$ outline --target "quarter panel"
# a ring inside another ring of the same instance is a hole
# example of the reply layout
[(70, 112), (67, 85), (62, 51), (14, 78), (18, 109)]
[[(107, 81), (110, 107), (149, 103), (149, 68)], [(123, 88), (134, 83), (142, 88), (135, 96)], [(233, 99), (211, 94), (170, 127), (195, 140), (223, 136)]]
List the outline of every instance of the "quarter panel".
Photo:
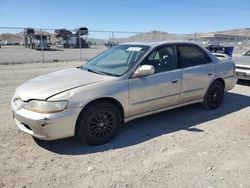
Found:
[(225, 86), (225, 91), (227, 91), (235, 87), (237, 80), (235, 73), (234, 67), (235, 67), (234, 63), (230, 60), (226, 61), (219, 61), (217, 62), (215, 67), (216, 73), (216, 78), (222, 78), (224, 80)]

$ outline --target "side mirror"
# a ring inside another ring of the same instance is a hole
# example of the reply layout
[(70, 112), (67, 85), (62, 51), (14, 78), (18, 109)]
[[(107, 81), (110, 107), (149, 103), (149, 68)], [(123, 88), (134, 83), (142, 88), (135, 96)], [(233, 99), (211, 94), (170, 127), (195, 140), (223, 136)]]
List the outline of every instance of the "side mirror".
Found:
[(132, 77), (134, 78), (137, 77), (143, 77), (154, 74), (155, 70), (154, 66), (150, 65), (143, 65), (139, 67), (138, 67), (136, 71), (134, 73)]

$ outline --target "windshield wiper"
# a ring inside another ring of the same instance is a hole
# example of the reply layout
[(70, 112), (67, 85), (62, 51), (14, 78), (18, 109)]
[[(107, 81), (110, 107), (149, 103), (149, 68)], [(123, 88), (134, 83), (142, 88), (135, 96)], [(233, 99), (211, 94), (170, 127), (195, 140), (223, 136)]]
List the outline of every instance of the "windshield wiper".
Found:
[(106, 75), (104, 73), (96, 70), (88, 69), (87, 70), (88, 72), (97, 73), (97, 74)]
[(82, 69), (87, 70), (89, 72), (96, 73), (102, 75), (106, 75), (115, 76), (115, 77), (119, 76), (119, 75), (111, 73), (105, 72), (100, 71), (91, 69), (84, 67), (82, 67)]
[(106, 72), (102, 72), (103, 74), (112, 76), (119, 77), (119, 75), (111, 73)]
[(84, 70), (88, 70), (86, 71), (99, 74), (104, 75), (104, 73), (102, 72), (91, 69), (84, 67), (80, 67)]

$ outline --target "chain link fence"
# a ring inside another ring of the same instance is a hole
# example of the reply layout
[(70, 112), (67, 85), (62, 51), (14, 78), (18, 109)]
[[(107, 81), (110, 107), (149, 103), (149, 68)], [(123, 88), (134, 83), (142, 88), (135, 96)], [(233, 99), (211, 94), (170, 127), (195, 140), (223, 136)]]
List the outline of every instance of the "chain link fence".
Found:
[(77, 29), (72, 30), (62, 29), (48, 29), (34, 28), (32, 32), (29, 28), (0, 27), (0, 64), (15, 64), (19, 63), (50, 62), (73, 61), (85, 61), (90, 59), (102, 52), (108, 48), (120, 43), (140, 41), (158, 41), (162, 40), (169, 41), (188, 41), (197, 43), (203, 46), (214, 44), (229, 46), (234, 46), (234, 56), (238, 56), (244, 52), (250, 49), (250, 37), (244, 36), (215, 34), (211, 35), (206, 35), (194, 33), (195, 34), (172, 34), (165, 32), (154, 31), (146, 33), (140, 32), (107, 31), (93, 30), (86, 31)]

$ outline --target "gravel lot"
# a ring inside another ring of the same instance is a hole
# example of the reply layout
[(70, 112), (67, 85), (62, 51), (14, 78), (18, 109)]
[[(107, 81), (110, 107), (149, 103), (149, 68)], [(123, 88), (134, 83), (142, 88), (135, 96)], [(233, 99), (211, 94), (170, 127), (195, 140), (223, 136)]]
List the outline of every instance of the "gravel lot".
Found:
[[(8, 64), (27, 63), (42, 62), (43, 60), (42, 51), (40, 50), (35, 50), (28, 48), (23, 47), (25, 46), (2, 46), (2, 48), (0, 48), (0, 64)], [(44, 60), (45, 62), (66, 61), (75, 61), (75, 60), (79, 61), (80, 59), (80, 49), (61, 49), (53, 48), (50, 50), (44, 51)], [(86, 49), (82, 49), (82, 60), (88, 60), (107, 49), (106, 47), (102, 46), (93, 46), (93, 47)]]
[(223, 187), (250, 187), (250, 82), (241, 82), (232, 90), (226, 94), (223, 104), (219, 109), (212, 111), (205, 110), (196, 104), (138, 119), (126, 124), (115, 139), (110, 143), (100, 146), (87, 146), (80, 143), (74, 138), (65, 139), (57, 141), (36, 141), (30, 136), (19, 131), (12, 118), (10, 106), (10, 101), (16, 87), (28, 79), (46, 73), (80, 65), (82, 62), (64, 62), (62, 63), (38, 63), (18, 65), (0, 65), (0, 143), (0, 187), (102, 187)]

